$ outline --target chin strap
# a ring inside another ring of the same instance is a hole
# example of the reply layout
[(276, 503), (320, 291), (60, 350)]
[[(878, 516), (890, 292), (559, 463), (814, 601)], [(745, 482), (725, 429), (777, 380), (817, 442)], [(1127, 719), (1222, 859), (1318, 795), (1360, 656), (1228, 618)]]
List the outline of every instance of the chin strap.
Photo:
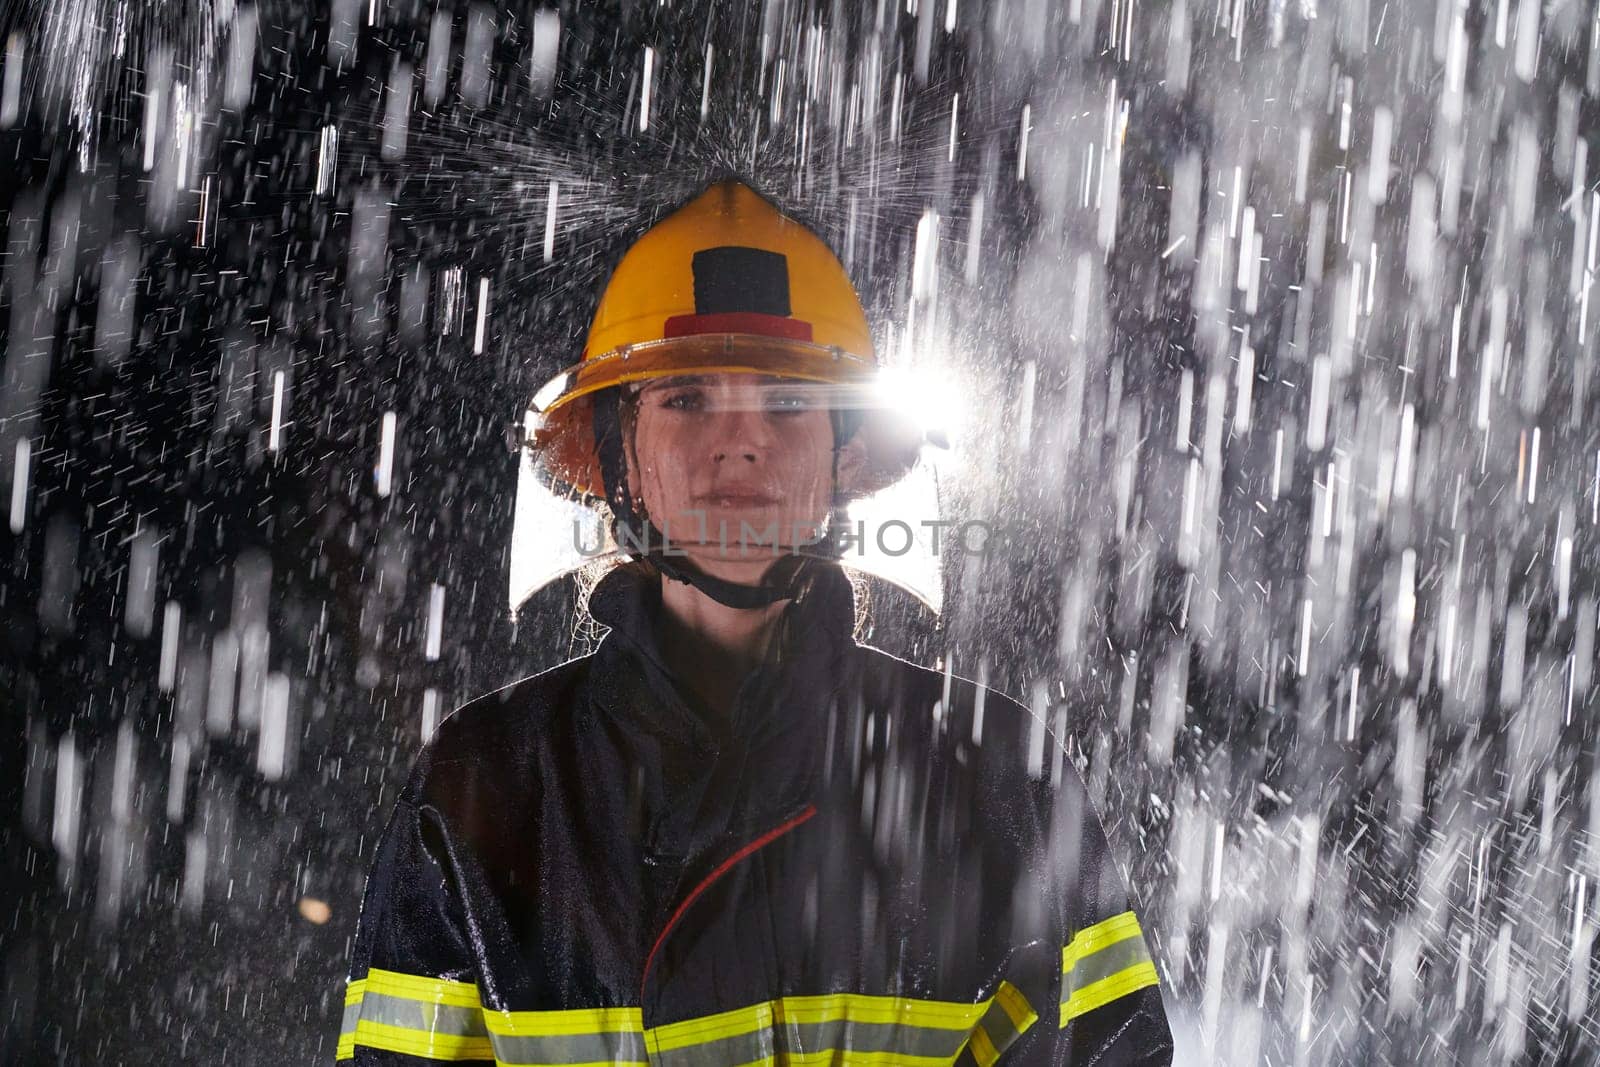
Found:
[(722, 579), (699, 570), (680, 557), (671, 557), (659, 552), (653, 552), (643, 557), (667, 578), (689, 584), (718, 603), (739, 610), (750, 610), (768, 606), (779, 601), (794, 598), (805, 587), (818, 557), (798, 554), (783, 556), (767, 571), (760, 584), (751, 586)]
[[(611, 529), (613, 541), (620, 546), (644, 546), (644, 553), (629, 548), (629, 556), (647, 562), (667, 578), (690, 585), (718, 603), (737, 610), (752, 610), (795, 597), (809, 580), (819, 561), (837, 561), (842, 547), (827, 533), (780, 556), (758, 585), (746, 585), (706, 574), (682, 556), (665, 553), (667, 539), (636, 505), (627, 486), (620, 389), (610, 388), (598, 391), (593, 398), (594, 437), (609, 506), (612, 513)], [(840, 450), (860, 426), (860, 413), (852, 410), (830, 409), (834, 441), (832, 459), (832, 509), (835, 520), (843, 515), (844, 499), (838, 491), (838, 470)]]

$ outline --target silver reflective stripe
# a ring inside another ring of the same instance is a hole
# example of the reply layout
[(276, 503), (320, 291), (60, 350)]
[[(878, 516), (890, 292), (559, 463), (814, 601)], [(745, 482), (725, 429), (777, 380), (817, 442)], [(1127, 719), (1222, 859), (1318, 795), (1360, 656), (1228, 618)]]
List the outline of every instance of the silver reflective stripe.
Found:
[(1148, 949), (1141, 935), (1136, 930), (1132, 935), (1113, 943), (1078, 960), (1063, 974), (1062, 1000), (1070, 998), (1073, 993), (1139, 964), (1152, 962)]
[(771, 1029), (761, 1029), (753, 1032), (709, 1041), (655, 1053), (650, 1062), (673, 1067), (719, 1067), (723, 1065), (752, 1063), (776, 1055)]
[(820, 1054), (828, 1051), (952, 1059), (960, 1050), (970, 1031), (966, 1029), (933, 1028), (842, 1019), (814, 1023), (785, 1022), (774, 1026), (762, 1026), (749, 1032), (657, 1052), (652, 1062), (673, 1067), (717, 1067), (721, 1065), (750, 1063), (775, 1055), (802, 1056)]
[(783, 1028), (788, 1052), (798, 1054), (833, 1049), (862, 1053), (890, 1053), (909, 1056), (952, 1057), (966, 1040), (967, 1030), (923, 1027), (900, 1024), (868, 1023), (844, 1019), (820, 1023), (785, 1023)]
[(341, 1036), (354, 1034), (358, 1022), (362, 1015), (362, 1000), (357, 1000), (352, 1003), (347, 1003), (344, 1007), (341, 1026)]
[(358, 1020), (365, 1020), (433, 1035), (456, 1037), (481, 1037), (487, 1034), (481, 1009), (433, 1003), (385, 994), (368, 988), (360, 1002), (346, 1006), (344, 1019), (346, 1032), (354, 1032)]
[(643, 1033), (639, 1031), (612, 1031), (564, 1035), (519, 1035), (491, 1034), (496, 1061), (504, 1065), (608, 1064), (625, 1063), (642, 1064), (648, 1062)]
[(956, 1062), (962, 1064), (975, 1064), (979, 1067), (992, 1067), (1006, 1050), (1014, 1044), (1038, 1019), (1038, 1015), (1018, 988), (1007, 981), (1003, 981), (982, 1017), (974, 1024), (967, 1045)]
[(1018, 1039), (1033, 1017), (1026, 1017), (1021, 1029), (1012, 1022), (1012, 1018), (998, 997), (979, 1022), (979, 1026), (988, 1037), (996, 1053), (1002, 1053)]
[(1065, 1026), (1073, 1019), (1150, 986), (1159, 986), (1159, 978), (1134, 912), (1129, 910), (1095, 924), (1079, 932), (1063, 950), (1060, 1025)]
[(959, 1056), (987, 1067), (1038, 1018), (1021, 993), (1006, 981), (989, 1001), (958, 1003), (849, 994), (786, 998), (644, 1030), (637, 1008), (581, 1009), (517, 1012), (485, 1011), (474, 984), (375, 970), (350, 988), (342, 1022), (338, 1058), (349, 1059), (358, 1044), (433, 1059), (493, 1059), (504, 1065), (659, 1064), (669, 1067), (722, 1067), (770, 1060), (850, 1057), (949, 1064)]

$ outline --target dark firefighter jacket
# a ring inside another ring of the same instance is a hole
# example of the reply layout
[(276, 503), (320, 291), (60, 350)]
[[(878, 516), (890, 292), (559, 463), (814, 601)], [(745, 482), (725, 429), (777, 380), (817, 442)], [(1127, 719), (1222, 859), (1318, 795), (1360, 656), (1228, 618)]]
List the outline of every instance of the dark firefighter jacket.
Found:
[(1078, 773), (1043, 725), (1018, 703), (949, 674), (924, 669), (855, 643), (850, 580), (830, 564), (784, 612), (780, 657), (744, 682), (731, 715), (713, 717), (675, 684), (658, 647), (659, 580), (630, 566), (613, 570), (594, 589), (589, 610), (611, 630), (595, 652), (472, 701), (445, 720), (422, 753), (376, 847), (354, 944), (337, 1057), (371, 1065), (444, 1061), (513, 1064), (1170, 1064), (1172, 1048), (1156, 970)]

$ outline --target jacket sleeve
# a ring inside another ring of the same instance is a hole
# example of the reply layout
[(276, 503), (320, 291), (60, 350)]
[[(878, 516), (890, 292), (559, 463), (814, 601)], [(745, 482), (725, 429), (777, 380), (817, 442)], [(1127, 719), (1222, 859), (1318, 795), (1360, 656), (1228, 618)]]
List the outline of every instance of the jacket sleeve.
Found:
[(1057, 997), (1045, 1017), (1054, 1027), (1053, 1051), (1046, 1061), (1052, 1064), (1126, 1064), (1141, 1067), (1167, 1067), (1173, 1062), (1173, 1040), (1162, 997), (1158, 971), (1126, 883), (1118, 869), (1099, 818), (1071, 761), (1062, 761), (1060, 780), (1052, 791), (1046, 863), (1057, 884), (1064, 922), (1060, 939)]
[(391, 1067), (442, 1062), (492, 1064), (494, 1057), (479, 998), (463, 909), (443, 855), (437, 813), (402, 794), (380, 839), (368, 875), (351, 959), (336, 1059), (341, 1063)]
[[(1142, 925), (1079, 775), (1069, 762), (1063, 762), (1059, 783), (1034, 782), (1042, 838), (1033, 876), (1043, 880), (1040, 897), (1048, 901), (1051, 933), (1016, 956), (1012, 973), (1022, 997), (1014, 998), (1015, 1010), (988, 1027), (1011, 1037), (1003, 1043), (994, 1033), (993, 1050), (1004, 1053), (999, 1064), (1116, 1067), (1170, 1067), (1175, 1052), (1157, 972)], [(978, 1062), (995, 1062), (979, 1055)]]

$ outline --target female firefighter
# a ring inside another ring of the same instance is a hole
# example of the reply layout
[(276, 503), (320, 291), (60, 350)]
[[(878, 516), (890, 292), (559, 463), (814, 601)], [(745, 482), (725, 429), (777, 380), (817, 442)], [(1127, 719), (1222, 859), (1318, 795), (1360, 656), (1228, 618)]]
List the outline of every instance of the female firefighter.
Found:
[(874, 353), (862, 306), (841, 265), (821, 239), (739, 182), (720, 182), (650, 229), (622, 258), (603, 294), (581, 360), (538, 393), (532, 446), (551, 479), (604, 501), (630, 561), (609, 571), (592, 590), (588, 609), (610, 631), (595, 652), (470, 702), (444, 721), (419, 758), (373, 856), (352, 957), (337, 1057), (363, 1063), (650, 1064), (1170, 1064), (1172, 1047), (1155, 966), (1078, 774), (1040, 723), (1017, 703), (947, 673), (925, 670), (855, 643), (852, 586), (816, 531), (838, 503), (895, 481), (916, 459), (921, 435), (873, 397)]

